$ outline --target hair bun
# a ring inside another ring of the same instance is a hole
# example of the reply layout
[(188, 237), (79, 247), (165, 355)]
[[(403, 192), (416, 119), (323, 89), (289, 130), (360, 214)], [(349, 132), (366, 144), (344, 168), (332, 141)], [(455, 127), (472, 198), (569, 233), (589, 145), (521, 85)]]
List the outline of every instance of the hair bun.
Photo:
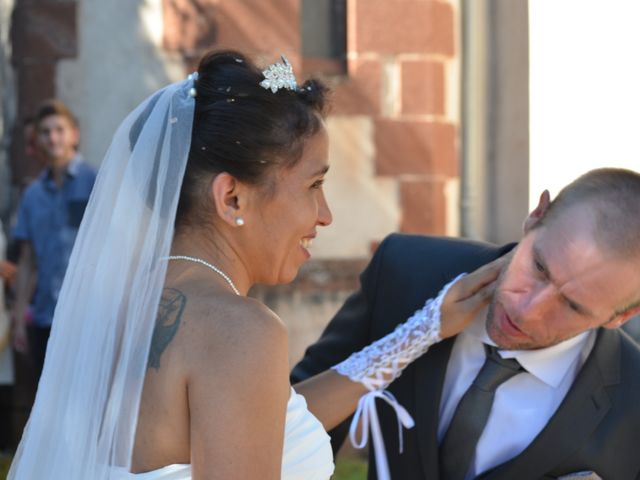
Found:
[(233, 51), (213, 51), (205, 55), (201, 60), (198, 67), (199, 73), (204, 73), (210, 69), (226, 65), (248, 65), (247, 59), (243, 54)]
[(326, 86), (319, 81), (314, 79), (310, 79), (298, 88), (298, 94), (301, 100), (306, 104), (323, 113), (324, 113), (326, 95), (328, 90)]

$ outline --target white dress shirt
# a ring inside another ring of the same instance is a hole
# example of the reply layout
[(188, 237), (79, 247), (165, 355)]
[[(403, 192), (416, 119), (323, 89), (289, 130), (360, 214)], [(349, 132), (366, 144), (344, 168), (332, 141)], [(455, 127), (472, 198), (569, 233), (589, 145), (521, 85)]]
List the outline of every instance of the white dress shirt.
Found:
[[(564, 398), (589, 354), (595, 341), (595, 331), (590, 330), (551, 347), (536, 350), (516, 351), (498, 350), (502, 358), (516, 358), (526, 371), (516, 375), (498, 387), (488, 421), (476, 447), (476, 454), (466, 478), (470, 479), (519, 455), (541, 431), (555, 412)], [(456, 337), (447, 368), (439, 414), (438, 440), (441, 442), (447, 430), (460, 400), (475, 378), (485, 361), (484, 343), (495, 346), (486, 333), (484, 313)]]

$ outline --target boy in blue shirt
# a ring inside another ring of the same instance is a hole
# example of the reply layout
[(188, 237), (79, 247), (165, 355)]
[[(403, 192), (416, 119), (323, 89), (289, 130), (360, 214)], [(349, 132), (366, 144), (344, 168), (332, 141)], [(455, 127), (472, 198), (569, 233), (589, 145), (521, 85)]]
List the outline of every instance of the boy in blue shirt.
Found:
[[(22, 197), (13, 234), (14, 239), (20, 242), (20, 253), (16, 283), (16, 299), (13, 312), (14, 332), (14, 345), (17, 350), (24, 353), (29, 352), (36, 366), (39, 375), (42, 369), (55, 306), (80, 223), (95, 180), (96, 172), (92, 167), (83, 162), (76, 149), (79, 141), (79, 133), (76, 119), (61, 101), (49, 100), (40, 107), (35, 118), (36, 144), (47, 164), (43, 171), (27, 188)], [(27, 326), (27, 311), (32, 300), (31, 323)]]

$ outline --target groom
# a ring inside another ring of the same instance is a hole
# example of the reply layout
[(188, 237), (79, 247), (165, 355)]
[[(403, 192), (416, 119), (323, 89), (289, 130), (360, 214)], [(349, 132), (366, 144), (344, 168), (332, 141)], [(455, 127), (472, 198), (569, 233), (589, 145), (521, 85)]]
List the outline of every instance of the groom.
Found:
[[(294, 382), (325, 370), (395, 328), (459, 273), (475, 269), (513, 249), (513, 256), (502, 272), (492, 302), (461, 334), (435, 345), (388, 388), (415, 419), (416, 427), (404, 432), (404, 453), (399, 454), (397, 422), (391, 409), (378, 405), (393, 480), (471, 479), (512, 480), (568, 478), (640, 479), (640, 456), (637, 451), (640, 438), (640, 349), (619, 327), (640, 311), (640, 174), (626, 170), (602, 169), (587, 173), (563, 189), (552, 203), (546, 191), (524, 223), (524, 236), (518, 245), (496, 246), (457, 239), (392, 235), (382, 243), (361, 278), (361, 289), (350, 297), (292, 373)], [(336, 449), (344, 440), (347, 422), (330, 433)], [(370, 464), (369, 479), (376, 479), (375, 468)], [(490, 348), (497, 344), (499, 354)]]

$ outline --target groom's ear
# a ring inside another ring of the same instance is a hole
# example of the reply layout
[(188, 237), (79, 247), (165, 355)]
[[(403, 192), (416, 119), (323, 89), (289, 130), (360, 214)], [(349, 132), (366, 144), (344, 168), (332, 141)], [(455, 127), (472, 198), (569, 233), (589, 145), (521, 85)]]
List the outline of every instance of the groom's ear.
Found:
[(544, 190), (540, 196), (538, 204), (534, 210), (528, 215), (523, 224), (523, 228), (524, 234), (528, 233), (545, 215), (547, 213), (550, 203), (550, 195), (548, 190)]

